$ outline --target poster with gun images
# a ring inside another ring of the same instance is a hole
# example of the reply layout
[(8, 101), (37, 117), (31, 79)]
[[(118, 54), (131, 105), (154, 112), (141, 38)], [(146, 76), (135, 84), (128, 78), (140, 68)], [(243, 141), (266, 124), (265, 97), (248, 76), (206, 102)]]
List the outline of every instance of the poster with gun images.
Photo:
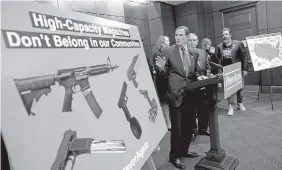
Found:
[(282, 66), (282, 39), (281, 34), (279, 31), (278, 33), (274, 33), (261, 35), (246, 37), (246, 39), (247, 43), (254, 69), (254, 71), (258, 71), (276, 67)]
[(64, 9), (57, 8), (36, 2), (4, 1), (2, 5), (1, 51), (2, 59), (2, 132), (9, 156), (11, 165), (14, 170), (63, 170), (67, 169), (80, 170), (96, 169), (107, 170), (139, 170), (155, 149), (167, 131), (166, 125), (154, 85), (151, 77), (139, 32), (136, 26), (126, 24)]

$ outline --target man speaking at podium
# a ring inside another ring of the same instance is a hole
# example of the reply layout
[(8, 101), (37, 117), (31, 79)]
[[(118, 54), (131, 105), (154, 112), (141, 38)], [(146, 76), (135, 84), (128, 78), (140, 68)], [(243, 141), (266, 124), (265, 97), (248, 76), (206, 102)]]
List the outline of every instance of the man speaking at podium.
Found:
[(191, 158), (199, 156), (198, 154), (193, 152), (188, 152), (191, 140), (192, 134), (193, 114), (195, 111), (194, 96), (195, 96), (193, 91), (185, 92), (180, 92), (182, 88), (191, 82), (197, 80), (198, 75), (196, 71), (197, 67), (196, 66), (198, 59), (199, 53), (195, 50), (187, 47), (187, 40), (190, 32), (188, 28), (184, 26), (179, 26), (181, 27), (176, 28), (175, 35), (176, 45), (165, 48), (163, 53), (167, 60), (162, 59), (161, 57), (157, 57), (156, 62), (156, 66), (158, 67), (162, 75), (167, 75), (168, 79), (168, 89), (166, 93), (170, 109), (171, 121), (171, 149), (169, 154), (170, 162), (176, 167), (180, 169), (184, 169), (186, 168), (185, 164), (178, 158), (187, 157)]

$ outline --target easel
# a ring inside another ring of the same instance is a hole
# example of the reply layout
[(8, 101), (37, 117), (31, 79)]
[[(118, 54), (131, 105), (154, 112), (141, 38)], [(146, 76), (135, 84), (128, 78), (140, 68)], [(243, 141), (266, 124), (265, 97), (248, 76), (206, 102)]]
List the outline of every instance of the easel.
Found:
[[(272, 110), (274, 110), (272, 96), (272, 87), (273, 81), (271, 68), (270, 68), (266, 71), (268, 71), (268, 83), (270, 95), (271, 104), (272, 108)], [(259, 101), (260, 93), (262, 93), (262, 71), (260, 71), (259, 86), (258, 95), (258, 99)], [(269, 80), (271, 79), (272, 77), (272, 81)], [(269, 77), (271, 76), (271, 78)]]
[(147, 160), (145, 164), (146, 165), (147, 165), (149, 169), (147, 170), (157, 170), (155, 163), (153, 159), (152, 154), (153, 154), (159, 151), (160, 149), (159, 145), (158, 145), (151, 155)]

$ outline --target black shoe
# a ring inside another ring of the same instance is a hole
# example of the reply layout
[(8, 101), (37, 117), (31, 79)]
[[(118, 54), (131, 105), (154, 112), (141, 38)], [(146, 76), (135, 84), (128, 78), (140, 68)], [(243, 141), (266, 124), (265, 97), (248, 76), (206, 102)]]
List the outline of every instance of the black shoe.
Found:
[(170, 158), (170, 161), (176, 168), (181, 169), (186, 169), (186, 167), (184, 163), (178, 158)]
[(195, 141), (197, 134), (192, 134), (191, 142)]
[(196, 128), (194, 129), (192, 129), (192, 133), (196, 135), (199, 133), (198, 129)]
[(210, 136), (210, 131), (205, 129), (201, 129), (199, 132), (200, 135), (203, 135)]
[(184, 155), (182, 156), (184, 157), (193, 158), (198, 157), (198, 154), (194, 152), (188, 152)]

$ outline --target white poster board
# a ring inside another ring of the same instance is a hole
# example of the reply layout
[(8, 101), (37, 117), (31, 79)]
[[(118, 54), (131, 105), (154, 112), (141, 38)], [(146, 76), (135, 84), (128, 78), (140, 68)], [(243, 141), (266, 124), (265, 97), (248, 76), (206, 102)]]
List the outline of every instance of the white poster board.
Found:
[(147, 160), (167, 131), (166, 125), (150, 73), (139, 32), (137, 27), (130, 25), (75, 12), (55, 8), (35, 2), (19, 1), (1, 1), (2, 11), (1, 49), (2, 63), (2, 132), (13, 170), (61, 170), (64, 165), (69, 170), (70, 162), (65, 164), (71, 153), (79, 154), (74, 165), (74, 170), (86, 170), (90, 169), (109, 170), (139, 170)]
[(224, 91), (224, 98), (226, 99), (243, 87), (242, 77), (241, 64), (242, 63), (239, 62), (223, 67), (223, 73)]
[(282, 66), (282, 40), (281, 33), (279, 32), (277, 33), (267, 34), (254, 36), (246, 37), (246, 39), (252, 62), (253, 63), (254, 71), (258, 71), (276, 67)]

